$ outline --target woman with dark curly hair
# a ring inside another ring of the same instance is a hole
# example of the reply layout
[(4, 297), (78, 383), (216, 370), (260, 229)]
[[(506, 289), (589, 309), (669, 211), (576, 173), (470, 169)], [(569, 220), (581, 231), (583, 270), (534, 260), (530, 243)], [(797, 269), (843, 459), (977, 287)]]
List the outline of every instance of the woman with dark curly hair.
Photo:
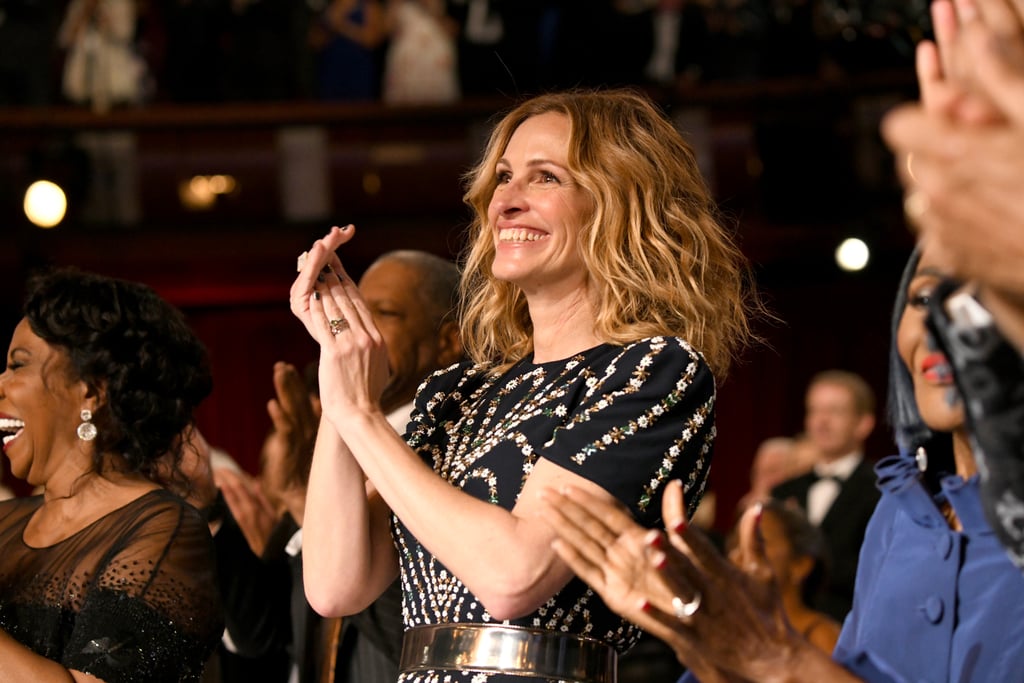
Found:
[(161, 485), (158, 473), (176, 469), (196, 405), (211, 391), (211, 381), (205, 351), (176, 310), (143, 285), (67, 270), (55, 270), (30, 281), (24, 317), (14, 329), (5, 370), (0, 377), (0, 423), (4, 451), (14, 475), (43, 490), (41, 495), (0, 502), (0, 681), (196, 681), (222, 630), (211, 537), (201, 514)]

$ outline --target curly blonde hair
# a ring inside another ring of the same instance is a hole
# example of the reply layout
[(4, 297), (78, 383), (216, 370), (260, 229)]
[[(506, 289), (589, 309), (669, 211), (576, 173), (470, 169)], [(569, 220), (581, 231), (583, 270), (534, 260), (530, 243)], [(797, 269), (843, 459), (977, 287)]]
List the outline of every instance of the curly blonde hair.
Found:
[(515, 284), (498, 280), (492, 274), (495, 246), (492, 226), (488, 224), (488, 206), (497, 185), (496, 165), (517, 128), (528, 118), (551, 112), (564, 114), (570, 122), (568, 165), (576, 183), (592, 196), (594, 210), (584, 221), (578, 241), (595, 300), (595, 334), (606, 343), (623, 344), (651, 336), (681, 336), (701, 351), (714, 373), (721, 379), (740, 349), (752, 339), (749, 315), (759, 304), (750, 282), (747, 262), (717, 217), (717, 209), (699, 171), (694, 153), (677, 129), (646, 96), (628, 89), (596, 91), (575, 91), (542, 95), (521, 103), (496, 123), (480, 162), (467, 174), (464, 200), (473, 210), (460, 288), (462, 335), (470, 359), (503, 367), (533, 352), (532, 327), (524, 294)]

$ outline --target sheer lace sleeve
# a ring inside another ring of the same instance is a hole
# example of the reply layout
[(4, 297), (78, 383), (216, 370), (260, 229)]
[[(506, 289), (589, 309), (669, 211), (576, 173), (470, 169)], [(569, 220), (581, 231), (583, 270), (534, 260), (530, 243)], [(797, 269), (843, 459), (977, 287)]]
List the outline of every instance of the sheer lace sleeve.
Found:
[(133, 681), (198, 681), (206, 661), (223, 629), (222, 614), (215, 576), (213, 546), (207, 526), (195, 510), (164, 491), (145, 496), (123, 512), (105, 518), (108, 537), (117, 539), (99, 559), (93, 579), (89, 582), (64, 649), (63, 664), (69, 668), (89, 673), (110, 683)]

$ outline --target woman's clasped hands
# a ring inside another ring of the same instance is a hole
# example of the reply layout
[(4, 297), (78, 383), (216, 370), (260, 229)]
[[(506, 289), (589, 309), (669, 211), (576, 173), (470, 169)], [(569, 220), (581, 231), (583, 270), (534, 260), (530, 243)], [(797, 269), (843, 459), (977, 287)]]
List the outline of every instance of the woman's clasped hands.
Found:
[(323, 414), (340, 428), (339, 420), (380, 409), (379, 400), (389, 376), (387, 353), (384, 341), (355, 283), (343, 267), (335, 251), (355, 235), (355, 226), (348, 225), (344, 227), (334, 227), (299, 258), (297, 266), (299, 272), (290, 290), (290, 308), (320, 347), (319, 382), (323, 406)]

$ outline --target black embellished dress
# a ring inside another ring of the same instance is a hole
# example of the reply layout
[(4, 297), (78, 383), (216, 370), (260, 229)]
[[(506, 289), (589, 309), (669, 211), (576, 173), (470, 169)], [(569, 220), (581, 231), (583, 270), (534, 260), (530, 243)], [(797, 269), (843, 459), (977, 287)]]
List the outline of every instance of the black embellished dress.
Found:
[(168, 491), (154, 490), (116, 510), (64, 540), (43, 548), (29, 547), (22, 538), (30, 518), (43, 502), (41, 496), (0, 501), (0, 628), (32, 650), (70, 669), (88, 673), (110, 683), (199, 681), (204, 666), (223, 631), (223, 618), (216, 584), (213, 545), (207, 525), (196, 510)]
[[(528, 358), (499, 375), (489, 374), (486, 367), (465, 363), (433, 375), (420, 388), (406, 440), (442, 478), (474, 497), (511, 511), (537, 459), (545, 458), (601, 486), (629, 507), (643, 526), (659, 525), (661, 498), (665, 483), (682, 478), (690, 514), (694, 511), (704, 491), (714, 443), (714, 379), (703, 358), (680, 338), (648, 338), (625, 346), (601, 345), (564, 360), (535, 364)], [(625, 653), (640, 634), (636, 627), (612, 612), (586, 584), (575, 578), (533, 614), (502, 622), (493, 619), (473, 594), (400, 523), (393, 518), (393, 532), (400, 557), (405, 627), (454, 622), (517, 625), (597, 638)], [(528, 679), (511, 675), (469, 671), (435, 670), (403, 673), (400, 683), (501, 683)]]

